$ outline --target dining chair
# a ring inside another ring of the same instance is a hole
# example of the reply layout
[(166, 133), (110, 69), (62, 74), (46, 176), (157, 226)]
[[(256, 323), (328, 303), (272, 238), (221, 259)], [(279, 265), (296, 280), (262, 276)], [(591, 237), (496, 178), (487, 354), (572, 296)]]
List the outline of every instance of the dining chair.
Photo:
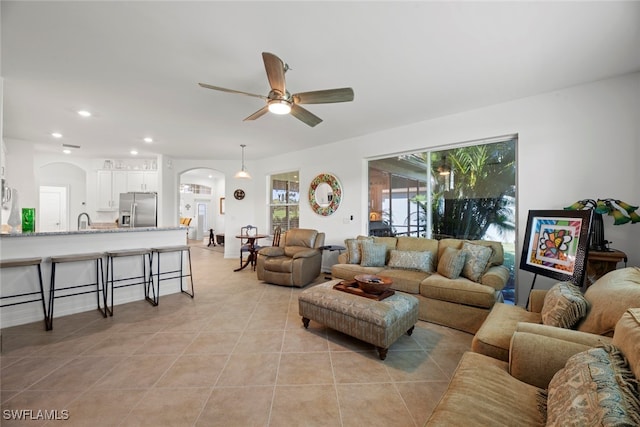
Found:
[(249, 254), (253, 251), (259, 250), (259, 246), (255, 244), (255, 240), (251, 239), (251, 237), (257, 235), (258, 231), (257, 227), (250, 225), (242, 226), (240, 235), (243, 236), (240, 240), (241, 245), (240, 252), (240, 265), (243, 266), (243, 257), (245, 253)]

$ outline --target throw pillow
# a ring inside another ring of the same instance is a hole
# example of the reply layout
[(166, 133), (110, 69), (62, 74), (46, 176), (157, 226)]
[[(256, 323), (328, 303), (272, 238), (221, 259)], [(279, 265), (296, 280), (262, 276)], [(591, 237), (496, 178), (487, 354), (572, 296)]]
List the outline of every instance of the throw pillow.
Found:
[(450, 279), (455, 279), (459, 277), (465, 262), (465, 253), (461, 250), (450, 247), (446, 247), (441, 256), (438, 262), (437, 273)]
[(383, 244), (379, 244), (367, 241), (361, 242), (362, 257), (360, 265), (367, 267), (376, 267), (385, 265), (386, 257), (386, 251), (387, 247)]
[(640, 425), (640, 400), (636, 386), (637, 382), (621, 352), (614, 345), (606, 345), (579, 353), (569, 358), (564, 367), (555, 374), (549, 384), (547, 403), (547, 426), (625, 426)]
[(390, 254), (390, 258), (388, 266), (392, 268), (398, 268), (431, 272), (431, 260), (432, 256), (431, 252), (413, 251), (406, 251), (392, 250)]
[(462, 250), (465, 254), (465, 261), (461, 275), (475, 282), (479, 282), (486, 269), (493, 252), (492, 248), (488, 246), (483, 246), (474, 244), (467, 242), (463, 242)]
[(360, 264), (361, 258), (361, 253), (360, 242), (356, 239), (346, 239), (345, 242), (347, 250), (347, 258), (349, 264)]
[(589, 304), (577, 286), (569, 282), (561, 282), (556, 284), (546, 293), (541, 312), (542, 324), (564, 328), (573, 328), (587, 313), (589, 308)]

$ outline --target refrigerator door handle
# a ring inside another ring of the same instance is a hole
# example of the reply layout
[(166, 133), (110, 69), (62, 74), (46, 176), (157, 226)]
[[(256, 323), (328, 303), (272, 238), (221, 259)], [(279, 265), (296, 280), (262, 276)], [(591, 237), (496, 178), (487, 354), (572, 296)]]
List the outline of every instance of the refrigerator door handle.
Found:
[(136, 214), (136, 203), (132, 203), (131, 208), (131, 228), (134, 228), (135, 226)]

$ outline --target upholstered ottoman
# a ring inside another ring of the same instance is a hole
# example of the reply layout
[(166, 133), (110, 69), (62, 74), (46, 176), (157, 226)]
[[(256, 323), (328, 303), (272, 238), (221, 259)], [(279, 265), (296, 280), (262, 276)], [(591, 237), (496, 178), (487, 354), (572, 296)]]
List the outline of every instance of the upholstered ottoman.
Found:
[(331, 328), (369, 343), (377, 347), (380, 359), (385, 360), (388, 349), (403, 333), (411, 334), (418, 319), (418, 301), (415, 297), (397, 292), (393, 295), (380, 301), (332, 289), (340, 280), (334, 280), (308, 288), (299, 294), (299, 313), (302, 317), (303, 324), (306, 329), (311, 319)]

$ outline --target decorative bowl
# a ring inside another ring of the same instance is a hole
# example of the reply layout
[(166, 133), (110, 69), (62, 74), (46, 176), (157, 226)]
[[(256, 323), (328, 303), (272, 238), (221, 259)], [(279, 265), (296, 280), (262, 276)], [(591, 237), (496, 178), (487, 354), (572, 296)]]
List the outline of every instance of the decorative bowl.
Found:
[(354, 277), (354, 278), (358, 284), (358, 286), (363, 292), (376, 295), (381, 294), (387, 290), (392, 283), (391, 279), (387, 277), (372, 275), (358, 275)]

